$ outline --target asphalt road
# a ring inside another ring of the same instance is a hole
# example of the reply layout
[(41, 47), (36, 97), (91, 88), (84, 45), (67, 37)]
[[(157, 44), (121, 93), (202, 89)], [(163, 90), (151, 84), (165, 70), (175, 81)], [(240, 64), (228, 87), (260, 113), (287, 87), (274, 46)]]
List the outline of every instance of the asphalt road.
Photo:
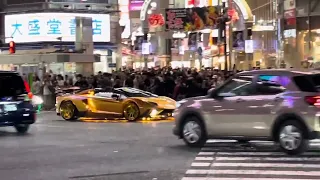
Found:
[(209, 140), (204, 147), (197, 149), (191, 149), (186, 147), (183, 142), (172, 135), (173, 122), (166, 121), (147, 123), (131, 123), (117, 122), (98, 123), (90, 122), (67, 122), (62, 120), (52, 112), (44, 112), (38, 116), (38, 122), (31, 127), (29, 134), (22, 136), (17, 135), (13, 128), (0, 128), (0, 180), (7, 180), (139, 180), (267, 180), (271, 179), (276, 180), (292, 179), (297, 180), (320, 180), (320, 140), (312, 141), (310, 151), (300, 156), (288, 156), (281, 152), (276, 145), (271, 142), (251, 142), (247, 144), (240, 144), (234, 141), (214, 140)]
[(62, 120), (52, 112), (46, 112), (39, 114), (37, 123), (32, 126), (29, 133), (23, 136), (16, 135), (14, 128), (0, 128), (0, 180), (66, 180), (70, 179), (77, 180), (166, 180), (181, 180), (200, 149), (191, 149), (184, 146), (183, 142), (172, 135), (172, 130), (173, 122), (137, 123), (99, 123), (77, 122), (67, 122)]

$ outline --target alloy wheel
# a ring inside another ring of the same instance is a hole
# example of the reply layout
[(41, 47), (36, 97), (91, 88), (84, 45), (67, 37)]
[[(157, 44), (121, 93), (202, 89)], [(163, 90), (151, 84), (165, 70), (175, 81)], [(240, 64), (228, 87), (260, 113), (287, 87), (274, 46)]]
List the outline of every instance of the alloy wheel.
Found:
[(300, 145), (302, 141), (302, 137), (303, 138), (300, 130), (296, 127), (292, 125), (289, 125), (285, 126), (281, 129), (280, 134), (279, 141), (282, 147), (287, 150), (293, 150), (297, 149)]
[(72, 104), (70, 103), (65, 103), (65, 105), (64, 103), (60, 109), (61, 116), (65, 119), (71, 119), (73, 117), (74, 113), (74, 108)]
[(126, 118), (131, 121), (135, 120), (138, 116), (139, 111), (136, 106), (136, 105), (131, 104), (127, 106), (125, 110)]
[(183, 130), (183, 136), (186, 141), (191, 144), (197, 143), (200, 140), (201, 136), (201, 128), (199, 124), (197, 122), (193, 121), (189, 121), (184, 125)]

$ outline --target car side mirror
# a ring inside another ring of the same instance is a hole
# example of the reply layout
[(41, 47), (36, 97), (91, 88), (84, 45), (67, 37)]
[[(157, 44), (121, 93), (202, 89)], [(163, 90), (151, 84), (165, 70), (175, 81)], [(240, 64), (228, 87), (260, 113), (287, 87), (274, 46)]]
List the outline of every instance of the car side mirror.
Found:
[(212, 88), (208, 90), (207, 93), (209, 95), (211, 95), (215, 89), (216, 88)]

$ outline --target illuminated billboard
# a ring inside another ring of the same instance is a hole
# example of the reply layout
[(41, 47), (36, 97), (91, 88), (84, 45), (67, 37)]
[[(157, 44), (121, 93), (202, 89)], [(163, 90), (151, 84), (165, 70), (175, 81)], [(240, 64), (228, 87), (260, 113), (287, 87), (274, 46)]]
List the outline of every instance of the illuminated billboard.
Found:
[(34, 13), (30, 14), (23, 14), (5, 15), (5, 29), (6, 43), (13, 41), (17, 43), (40, 42), (49, 42), (60, 41), (60, 37), (63, 42), (74, 42), (75, 40), (76, 27), (75, 18), (78, 17), (87, 17), (92, 18), (93, 40), (95, 42), (110, 42), (110, 15), (106, 14), (89, 14), (67, 13)]

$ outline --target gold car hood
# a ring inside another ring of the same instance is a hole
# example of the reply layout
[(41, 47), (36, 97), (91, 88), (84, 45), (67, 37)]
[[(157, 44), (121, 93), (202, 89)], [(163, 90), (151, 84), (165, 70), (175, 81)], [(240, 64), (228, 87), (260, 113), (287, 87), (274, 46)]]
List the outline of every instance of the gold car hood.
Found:
[(150, 102), (158, 104), (158, 108), (163, 109), (175, 109), (176, 107), (176, 101), (170, 98), (166, 97), (165, 97), (159, 96), (161, 97), (136, 97), (136, 98), (146, 102)]

